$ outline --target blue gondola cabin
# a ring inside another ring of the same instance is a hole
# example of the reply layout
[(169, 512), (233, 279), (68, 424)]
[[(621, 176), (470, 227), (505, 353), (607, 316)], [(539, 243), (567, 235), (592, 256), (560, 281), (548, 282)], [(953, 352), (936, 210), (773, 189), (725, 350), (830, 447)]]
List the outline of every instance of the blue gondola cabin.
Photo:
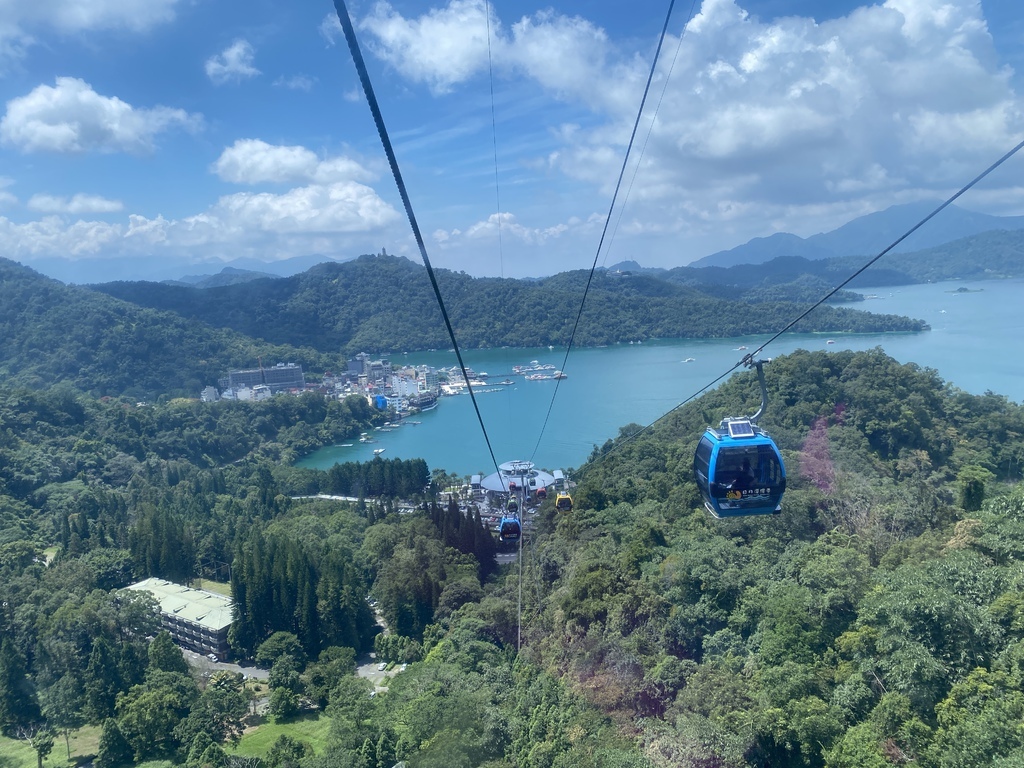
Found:
[(521, 535), (521, 525), (519, 520), (514, 517), (503, 517), (500, 522), (499, 529), (499, 540), (503, 542), (511, 541), (515, 541), (519, 539)]
[(718, 429), (709, 427), (699, 442), (694, 457), (694, 475), (707, 509), (717, 518), (753, 515), (779, 514), (786, 485), (785, 469), (782, 457), (773, 440), (755, 424), (748, 419), (724, 419)]

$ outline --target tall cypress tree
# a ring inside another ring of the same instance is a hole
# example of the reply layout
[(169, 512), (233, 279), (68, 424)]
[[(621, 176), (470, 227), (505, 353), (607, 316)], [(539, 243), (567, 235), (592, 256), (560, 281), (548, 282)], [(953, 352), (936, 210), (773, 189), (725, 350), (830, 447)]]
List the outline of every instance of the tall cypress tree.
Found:
[(125, 689), (117, 659), (108, 641), (102, 635), (94, 641), (93, 646), (85, 672), (83, 684), (85, 697), (83, 711), (88, 722), (98, 724), (113, 715), (117, 694)]
[(40, 716), (40, 710), (34, 689), (27, 677), (23, 659), (12, 641), (5, 637), (0, 644), (0, 732), (10, 736), (18, 726), (25, 725), (38, 720)]

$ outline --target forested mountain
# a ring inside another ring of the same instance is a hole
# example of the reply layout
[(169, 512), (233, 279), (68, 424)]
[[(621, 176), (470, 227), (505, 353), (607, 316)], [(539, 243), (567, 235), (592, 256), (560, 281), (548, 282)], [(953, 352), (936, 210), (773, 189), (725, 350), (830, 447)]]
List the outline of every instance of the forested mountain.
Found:
[[(933, 200), (895, 206), (857, 218), (834, 230), (804, 238), (787, 233), (777, 233), (769, 237), (757, 238), (734, 248), (706, 256), (691, 263), (693, 267), (727, 267), (742, 264), (760, 264), (781, 256), (796, 256), (809, 259), (840, 258), (847, 256), (874, 255), (902, 236), (914, 225), (934, 211), (938, 204)], [(894, 253), (898, 254), (941, 247), (963, 239), (999, 231), (1024, 230), (1024, 216), (995, 216), (973, 212), (951, 204), (937, 217), (896, 246)]]
[(230, 267), (225, 267), (218, 273), (211, 275), (184, 276), (177, 280), (167, 280), (162, 282), (172, 285), (184, 285), (199, 288), (214, 287), (248, 282), (257, 279), (271, 279), (277, 277), (266, 272), (241, 269)]
[[(692, 478), (693, 447), (705, 424), (757, 407), (754, 374), (741, 374), (635, 437), (629, 425), (576, 472), (572, 513), (542, 507), (519, 568), (493, 574), (493, 544), (457, 503), (420, 495), (403, 514), (395, 496), (412, 492), (429, 470), (423, 462), (375, 461), (325, 472), (287, 467), (288, 445), (324, 431), (356, 430), (371, 417), (363, 400), (331, 404), (314, 395), (255, 403), (172, 403), (145, 408), (57, 392), (0, 391), (0, 594), (0, 727), (7, 736), (34, 722), (70, 734), (86, 723), (102, 724), (97, 766), (110, 768), (160, 757), (185, 766), (242, 764), (232, 745), (245, 725), (244, 686), (233, 676), (193, 677), (165, 636), (157, 634), (146, 599), (121, 597), (115, 588), (142, 576), (218, 576), (230, 561), (238, 610), (232, 638), (236, 651), (270, 667), (270, 712), (281, 723), (305, 707), (331, 723), (315, 748), (297, 734), (260, 751), (269, 765), (390, 767), (396, 764), (502, 768), (666, 768), (678, 766), (1012, 766), (1024, 761), (1024, 601), (1021, 597), (1024, 408), (996, 395), (973, 396), (946, 385), (934, 372), (874, 352), (799, 352), (775, 359), (766, 372), (771, 407), (761, 421), (782, 448), (790, 478), (781, 516), (721, 521), (707, 516)], [(367, 591), (393, 629), (374, 643), (383, 663), (409, 662), (378, 695), (351, 671), (355, 653), (367, 644)], [(372, 488), (380, 497), (348, 502), (298, 498), (317, 493), (363, 495)]]
[[(139, 305), (159, 309), (275, 343), (294, 343), (327, 352), (407, 351), (450, 347), (449, 340), (423, 267), (403, 258), (384, 256), (364, 256), (345, 264), (322, 264), (298, 276), (202, 290), (149, 283), (112, 283), (94, 286), (96, 290)], [(703, 338), (735, 336), (776, 331), (820, 293), (803, 284), (766, 293), (762, 288), (746, 293), (723, 287), (703, 291), (644, 275), (626, 277), (600, 272), (594, 277), (575, 342), (582, 346), (655, 338)], [(460, 344), (468, 348), (563, 345), (567, 344), (589, 274), (581, 270), (536, 281), (473, 277), (439, 269), (438, 282)], [(862, 332), (922, 330), (923, 323), (893, 316), (882, 316), (824, 306), (800, 323), (799, 331)]]
[(5, 259), (0, 259), (0, 374), (6, 383), (45, 388), (62, 382), (99, 396), (129, 394), (140, 400), (161, 394), (196, 396), (203, 387), (213, 384), (230, 368), (254, 368), (260, 355), (267, 362), (285, 361), (300, 363), (315, 372), (339, 368), (342, 359), (330, 350), (325, 354), (284, 343), (276, 345), (252, 339), (233, 331), (211, 327), (195, 319), (136, 306), (81, 287), (67, 286)]
[[(909, 253), (889, 254), (848, 285), (854, 289), (950, 280), (985, 280), (1024, 276), (1024, 231), (1001, 230), (982, 233), (930, 249)], [(745, 296), (756, 297), (782, 289), (791, 300), (799, 300), (801, 295), (814, 297), (804, 300), (815, 300), (831, 287), (840, 283), (864, 265), (872, 255), (814, 259), (791, 254), (778, 256), (762, 263), (731, 266), (680, 267), (669, 270), (640, 268), (637, 273), (650, 277), (658, 277), (711, 293), (716, 292), (724, 296), (730, 291), (742, 290)], [(810, 291), (800, 294), (801, 286)]]

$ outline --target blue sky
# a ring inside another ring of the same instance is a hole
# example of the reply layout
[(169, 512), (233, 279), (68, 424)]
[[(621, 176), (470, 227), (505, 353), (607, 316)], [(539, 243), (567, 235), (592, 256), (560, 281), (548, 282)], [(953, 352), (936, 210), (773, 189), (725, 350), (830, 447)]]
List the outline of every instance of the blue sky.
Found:
[[(285, 3), (254, 0), (37, 0), (0, 4), (0, 254), (59, 277), (55, 264), (88, 264), (94, 278), (211, 273), (239, 256), (267, 262), (318, 253), (342, 259), (382, 250), (416, 258), (416, 249), (331, 3)], [(1012, 1), (896, 0), (876, 5), (805, 0), (706, 0), (678, 3), (601, 264), (633, 259), (646, 266), (672, 267), (777, 231), (808, 236), (893, 204), (943, 199), (1024, 137), (1020, 74), (1024, 64), (1024, 15)], [(591, 266), (667, 4), (662, 2), (386, 2), (359, 0), (348, 5), (433, 264), (478, 275), (534, 276)], [(1016, 158), (960, 202), (964, 208), (1000, 215), (1024, 215), (1023, 158)]]

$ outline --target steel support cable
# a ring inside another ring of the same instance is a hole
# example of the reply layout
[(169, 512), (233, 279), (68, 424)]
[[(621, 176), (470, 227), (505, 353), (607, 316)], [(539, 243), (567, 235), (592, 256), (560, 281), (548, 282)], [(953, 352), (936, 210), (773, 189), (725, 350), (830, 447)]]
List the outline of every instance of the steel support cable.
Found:
[[(655, 73), (676, 0), (670, 0), (668, 10), (658, 42), (637, 114), (605, 221), (577, 314), (563, 360), (562, 371), (566, 370), (568, 357), (574, 341), (607, 233), (617, 198), (627, 166), (631, 151)], [(531, 456), (531, 461), (538, 451), (552, 411), (554, 401), (562, 379), (556, 379), (555, 388), (544, 419), (536, 445)]]
[[(503, 257), (501, 223), (501, 214), (499, 172), (496, 135), (496, 124), (490, 27), (489, 23), (490, 7), (490, 0), (485, 0), (484, 4), (487, 42), (488, 68), (488, 75), (490, 94), (490, 104), (492, 124), (492, 144), (494, 163), (495, 195), (496, 199), (496, 219), (500, 276), (504, 279)], [(518, 586), (517, 623), (517, 655), (521, 649), (522, 605), (522, 551), (525, 528), (520, 512), (519, 562)], [(506, 400), (509, 425), (512, 426), (512, 410), (510, 389), (506, 387)], [(505, 355), (506, 367), (508, 364), (507, 349)]]
[[(500, 278), (504, 278), (501, 205), (500, 200), (499, 170), (496, 134), (496, 121), (491, 44), (491, 34), (489, 20), (491, 3), (485, 0), (484, 6), (487, 43), (488, 69), (488, 77), (490, 92), (490, 105), (492, 125), (492, 144), (494, 163), (494, 171), (496, 206), (496, 220)], [(506, 387), (506, 410), (510, 431), (514, 431), (514, 427), (511, 390)], [(504, 362), (507, 370), (510, 370), (507, 346), (502, 343)]]
[(598, 456), (588, 464), (588, 469), (599, 463), (602, 459), (626, 445), (658, 423), (717, 384), (741, 366), (749, 366), (767, 346), (789, 331), (799, 322), (853, 280), (864, 272), (903, 241), (1024, 148), (1024, 139), (952, 195), (842, 282), (830, 290), (817, 302), (799, 315), (752, 352), (746, 355), (723, 373), (708, 383), (654, 421), (616, 443), (605, 453)]
[(627, 206), (628, 201), (642, 163), (642, 159), (645, 154), (662, 104), (676, 63), (688, 23), (692, 18), (698, 0), (693, 0), (687, 19), (683, 26), (683, 30), (680, 34), (676, 49), (665, 76), (665, 81), (657, 104), (654, 110), (649, 128), (642, 146), (621, 206), (609, 242), (609, 246), (606, 252), (603, 264), (607, 262), (608, 255)]
[(798, 316), (755, 350), (743, 358), (741, 363), (745, 365), (756, 358), (762, 350), (792, 328), (800, 321), (887, 254), (903, 241), (982, 180), (1008, 160), (1024, 147), (1024, 141), (1021, 141), (976, 177), (965, 185), (883, 250), (845, 280), (827, 293), (817, 302)]
[(344, 0), (333, 0), (354, 63), (401, 198), (421, 256), (427, 272), (471, 399), (496, 472), (502, 478), (475, 394), (466, 371), (466, 367), (430, 261), (425, 246), (397, 160), (356, 38), (354, 29)]
[(520, 530), (518, 554), (518, 593), (517, 616), (517, 654), (521, 651), (522, 617), (523, 575), (523, 541), (525, 537), (525, 526), (520, 517)]

